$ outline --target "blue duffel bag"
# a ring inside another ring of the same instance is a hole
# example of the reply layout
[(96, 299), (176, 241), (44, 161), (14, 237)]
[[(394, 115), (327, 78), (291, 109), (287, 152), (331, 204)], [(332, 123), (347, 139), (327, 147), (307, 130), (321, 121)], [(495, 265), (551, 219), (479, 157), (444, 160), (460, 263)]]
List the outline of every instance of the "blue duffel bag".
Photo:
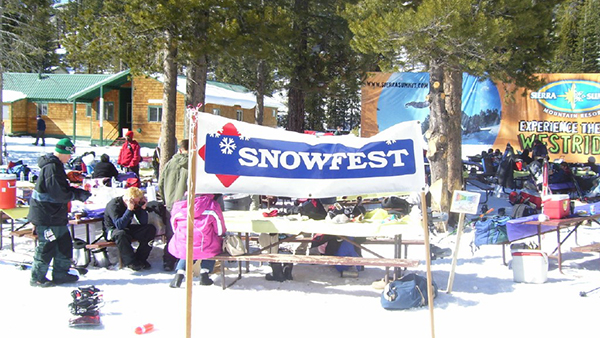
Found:
[[(400, 280), (393, 281), (386, 285), (381, 296), (381, 304), (384, 309), (393, 310), (400, 310), (423, 306), (428, 304), (428, 299), (427, 280), (426, 278), (413, 273), (403, 276)], [(437, 286), (435, 282), (433, 282), (434, 291), (433, 298), (437, 297)]]
[(486, 218), (479, 220), (475, 223), (475, 233), (474, 244), (477, 246), (492, 244), (500, 244), (508, 242), (508, 239), (506, 225), (507, 221), (511, 219), (510, 217), (506, 216), (496, 216), (492, 217)]

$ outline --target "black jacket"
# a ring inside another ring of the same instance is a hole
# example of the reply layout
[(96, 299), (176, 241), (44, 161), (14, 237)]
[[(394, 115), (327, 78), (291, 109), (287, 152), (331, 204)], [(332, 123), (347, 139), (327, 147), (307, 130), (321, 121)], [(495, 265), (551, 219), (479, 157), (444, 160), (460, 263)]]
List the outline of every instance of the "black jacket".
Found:
[(93, 178), (117, 177), (119, 173), (115, 166), (110, 162), (100, 162), (95, 165), (92, 177)]
[(30, 206), (28, 220), (35, 225), (52, 226), (66, 226), (68, 223), (68, 203), (73, 200), (78, 200), (85, 201), (91, 194), (85, 190), (71, 187), (66, 174), (63, 163), (53, 154), (42, 155), (38, 160), (38, 165), (40, 169), (39, 175), (30, 202)]
[(138, 207), (133, 211), (128, 210), (122, 196), (119, 197), (116, 197), (109, 201), (105, 209), (103, 225), (106, 230), (110, 231), (116, 229), (126, 229), (132, 222), (134, 214), (141, 225), (148, 224), (148, 211)]
[(40, 131), (45, 131), (46, 129), (46, 125), (45, 121), (41, 118), (40, 118), (38, 119), (37, 120), (37, 130)]

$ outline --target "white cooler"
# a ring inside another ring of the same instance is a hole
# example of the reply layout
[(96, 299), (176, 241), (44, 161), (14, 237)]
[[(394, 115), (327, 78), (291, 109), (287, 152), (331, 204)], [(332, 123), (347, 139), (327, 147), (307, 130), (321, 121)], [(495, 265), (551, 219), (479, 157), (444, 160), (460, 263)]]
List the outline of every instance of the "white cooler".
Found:
[(512, 268), (515, 282), (530, 283), (543, 283), (547, 281), (548, 265), (548, 258), (546, 253), (539, 250), (516, 250), (512, 252)]

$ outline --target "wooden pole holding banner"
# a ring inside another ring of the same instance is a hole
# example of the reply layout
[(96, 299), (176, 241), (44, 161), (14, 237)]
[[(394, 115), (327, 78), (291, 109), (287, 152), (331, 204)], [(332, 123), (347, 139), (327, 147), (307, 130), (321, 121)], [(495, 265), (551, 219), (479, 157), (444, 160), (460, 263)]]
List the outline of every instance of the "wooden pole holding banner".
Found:
[(196, 177), (197, 133), (197, 119), (198, 111), (201, 106), (200, 104), (196, 109), (189, 109), (191, 122), (190, 125), (189, 146), (188, 157), (189, 164), (188, 187), (188, 197), (187, 201), (188, 205), (187, 216), (187, 238), (186, 261), (186, 338), (191, 338), (192, 314), (192, 297), (193, 275), (193, 246), (194, 224), (194, 208), (196, 184), (195, 185)]
[(448, 284), (446, 292), (450, 294), (452, 290), (453, 283), (455, 271), (456, 266), (457, 262), (461, 236), (463, 232), (463, 229), (465, 217), (465, 213), (460, 213), (458, 223), (456, 243), (454, 252)]
[(431, 258), (429, 237), (428, 220), (426, 197), (425, 192), (422, 190), (421, 195), (422, 224), (424, 232), (424, 239), (426, 260), (427, 278), (428, 286), (427, 290), (428, 294), (428, 300), (430, 316), (431, 336), (433, 338), (435, 338), (434, 319), (434, 312), (433, 283), (431, 271)]

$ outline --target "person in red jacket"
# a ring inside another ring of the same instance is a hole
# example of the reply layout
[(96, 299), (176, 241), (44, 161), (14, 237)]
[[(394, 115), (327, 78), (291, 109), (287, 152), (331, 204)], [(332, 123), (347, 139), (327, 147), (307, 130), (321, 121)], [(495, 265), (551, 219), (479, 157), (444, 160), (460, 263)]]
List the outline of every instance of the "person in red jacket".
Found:
[(138, 142), (133, 139), (134, 131), (128, 131), (125, 136), (126, 140), (121, 149), (119, 155), (117, 164), (126, 169), (127, 172), (134, 172), (139, 178), (139, 164), (141, 161), (141, 155), (140, 146)]

